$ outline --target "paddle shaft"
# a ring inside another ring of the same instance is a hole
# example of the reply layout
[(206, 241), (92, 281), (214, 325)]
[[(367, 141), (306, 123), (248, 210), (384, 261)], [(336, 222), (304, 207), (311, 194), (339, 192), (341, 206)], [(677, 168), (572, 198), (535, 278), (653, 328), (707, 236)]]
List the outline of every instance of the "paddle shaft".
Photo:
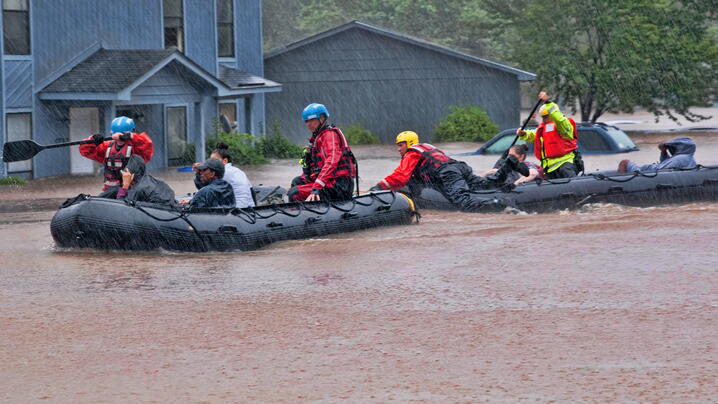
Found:
[[(520, 129), (520, 131), (524, 131), (526, 127), (543, 100), (538, 100), (537, 102), (526, 119), (523, 123)], [(504, 153), (504, 159), (508, 154), (508, 152), (511, 147), (514, 146), (517, 141), (519, 137), (519, 135), (517, 135), (509, 147)]]

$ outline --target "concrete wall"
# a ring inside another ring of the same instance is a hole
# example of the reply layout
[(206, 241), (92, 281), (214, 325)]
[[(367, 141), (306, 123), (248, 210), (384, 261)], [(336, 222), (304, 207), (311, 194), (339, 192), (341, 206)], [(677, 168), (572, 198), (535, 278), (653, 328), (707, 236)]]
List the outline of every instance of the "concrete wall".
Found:
[(266, 95), (267, 121), (280, 120), (283, 134), (298, 143), (306, 139), (306, 130), (300, 118), (301, 110), (311, 102), (324, 103), (329, 109), (334, 123), (342, 127), (358, 122), (385, 141), (392, 141), (397, 132), (415, 129), (425, 141), (430, 139), (439, 120), (451, 111), (447, 107), (455, 105), (480, 105), (501, 128), (515, 126), (519, 120), (519, 83), (515, 75), (433, 51), (361, 29), (353, 28), (309, 45), (265, 60), (265, 77), (283, 83), (283, 92)]

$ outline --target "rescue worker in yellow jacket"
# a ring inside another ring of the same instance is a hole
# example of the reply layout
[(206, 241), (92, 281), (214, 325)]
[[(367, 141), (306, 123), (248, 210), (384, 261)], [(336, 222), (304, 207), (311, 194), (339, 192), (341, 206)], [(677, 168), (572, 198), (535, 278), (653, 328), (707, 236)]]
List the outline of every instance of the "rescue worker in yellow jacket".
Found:
[(556, 104), (549, 100), (547, 93), (542, 91), (537, 97), (544, 102), (539, 111), (542, 121), (536, 130), (517, 130), (517, 134), (521, 140), (534, 143), (534, 155), (540, 162), (546, 179), (567, 178), (577, 176), (583, 169), (577, 143), (577, 128), (574, 120), (563, 115)]

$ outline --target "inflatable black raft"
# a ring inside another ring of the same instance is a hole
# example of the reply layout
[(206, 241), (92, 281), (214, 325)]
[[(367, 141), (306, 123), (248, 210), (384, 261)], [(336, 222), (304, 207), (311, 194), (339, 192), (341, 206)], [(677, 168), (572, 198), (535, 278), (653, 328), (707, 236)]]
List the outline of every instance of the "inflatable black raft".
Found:
[[(509, 207), (528, 212), (544, 212), (577, 208), (588, 203), (611, 203), (643, 207), (674, 203), (681, 203), (697, 201), (718, 201), (718, 166), (700, 166), (696, 169), (682, 170), (668, 170), (659, 172), (618, 174), (614, 172), (597, 172), (569, 179), (562, 179), (522, 184), (510, 191), (490, 190), (475, 192), (474, 196), (485, 201), (477, 212), (494, 212)], [(458, 210), (442, 194), (431, 188), (412, 189), (409, 193), (418, 208), (446, 210)]]
[(289, 203), (244, 209), (220, 210), (211, 209), (197, 210), (185, 210), (181, 208), (139, 203), (126, 203), (122, 201), (81, 195), (65, 202), (52, 219), (51, 232), (57, 246), (64, 248), (92, 248), (106, 250), (147, 250), (162, 249), (176, 251), (193, 251), (200, 252), (257, 249), (279, 240), (303, 239), (388, 225), (409, 224), (417, 214), (412, 201), (404, 194), (387, 191), (365, 194), (343, 202), (333, 202)]

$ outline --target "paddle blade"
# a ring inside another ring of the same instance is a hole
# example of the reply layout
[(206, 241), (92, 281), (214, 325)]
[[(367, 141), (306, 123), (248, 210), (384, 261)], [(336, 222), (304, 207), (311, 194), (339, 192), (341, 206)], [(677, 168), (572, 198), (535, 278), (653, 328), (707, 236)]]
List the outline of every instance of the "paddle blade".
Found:
[(27, 160), (35, 156), (39, 152), (44, 149), (44, 147), (31, 140), (22, 140), (18, 141), (8, 142), (4, 144), (3, 151), (3, 161), (7, 163), (12, 162)]

